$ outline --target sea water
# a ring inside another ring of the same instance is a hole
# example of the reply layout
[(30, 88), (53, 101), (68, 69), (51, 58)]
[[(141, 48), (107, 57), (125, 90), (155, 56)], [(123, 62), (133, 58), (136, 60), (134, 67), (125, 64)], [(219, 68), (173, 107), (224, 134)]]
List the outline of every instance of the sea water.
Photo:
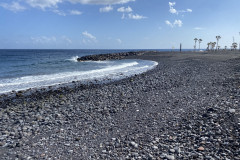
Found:
[(145, 72), (153, 68), (157, 65), (157, 62), (151, 61), (134, 59), (120, 60), (96, 61), (77, 62), (77, 58), (82, 56), (95, 54), (114, 53), (132, 51), (134, 50), (0, 50), (0, 94), (9, 92), (14, 91), (25, 90), (31, 88), (38, 88), (63, 84), (75, 81), (85, 82), (88, 81), (102, 81), (105, 79), (117, 80), (120, 79)]

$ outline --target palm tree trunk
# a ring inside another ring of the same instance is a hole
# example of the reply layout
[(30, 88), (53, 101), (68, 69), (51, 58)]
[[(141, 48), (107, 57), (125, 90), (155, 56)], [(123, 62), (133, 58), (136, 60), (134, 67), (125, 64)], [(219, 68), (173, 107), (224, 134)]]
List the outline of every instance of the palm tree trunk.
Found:
[(196, 40), (195, 42), (195, 53), (196, 51)]

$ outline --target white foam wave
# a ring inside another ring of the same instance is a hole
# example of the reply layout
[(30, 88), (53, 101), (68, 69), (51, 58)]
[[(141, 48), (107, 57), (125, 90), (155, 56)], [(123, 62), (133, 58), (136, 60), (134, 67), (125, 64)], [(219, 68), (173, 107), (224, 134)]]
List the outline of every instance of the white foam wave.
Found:
[(67, 78), (71, 77), (80, 76), (87, 76), (89, 75), (94, 76), (94, 74), (96, 74), (95, 76), (101, 75), (103, 75), (98, 73), (110, 72), (116, 70), (121, 69), (132, 66), (139, 64), (137, 62), (133, 62), (131, 63), (125, 63), (121, 65), (115, 66), (111, 66), (106, 68), (94, 70), (88, 71), (82, 71), (66, 72), (55, 74), (47, 75), (31, 76), (27, 76), (14, 79), (10, 80), (11, 83), (0, 84), (0, 88), (2, 86), (9, 86), (25, 84), (35, 83), (39, 82), (43, 82), (47, 80), (49, 81), (54, 80), (58, 80)]
[(118, 64), (120, 63), (112, 64), (108, 64), (103, 68), (87, 71), (81, 71), (65, 72), (53, 74), (45, 75), (37, 75), (21, 77), (17, 78), (7, 79), (0, 80), (0, 93), (3, 93), (10, 92), (13, 90), (17, 91), (20, 90), (25, 90), (31, 88), (36, 88), (46, 86), (50, 86), (59, 84), (68, 83), (74, 81), (81, 81), (99, 79), (109, 78), (114, 79), (120, 79), (129, 76), (141, 73), (151, 69), (157, 65), (159, 63), (152, 61), (131, 61)]
[(94, 63), (103, 64), (111, 63), (111, 61), (94, 61)]
[(85, 61), (80, 63), (89, 63), (102, 64), (110, 64), (115, 62), (112, 61), (107, 61), (109, 60), (103, 61), (96, 61), (88, 60), (90, 61)]
[(77, 56), (73, 56), (75, 57), (71, 57), (70, 59), (66, 59), (69, 61), (76, 62), (79, 62), (76, 60), (80, 57)]

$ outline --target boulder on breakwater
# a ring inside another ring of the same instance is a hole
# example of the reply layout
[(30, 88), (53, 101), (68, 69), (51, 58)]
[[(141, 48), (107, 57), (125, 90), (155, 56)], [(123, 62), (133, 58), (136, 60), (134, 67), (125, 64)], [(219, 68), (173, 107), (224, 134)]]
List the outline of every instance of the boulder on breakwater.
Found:
[(150, 51), (131, 51), (133, 52), (129, 52), (115, 53), (104, 54), (92, 55), (84, 56), (77, 59), (79, 62), (88, 61), (97, 61), (112, 60), (117, 60), (122, 59), (128, 56), (131, 56), (142, 55)]

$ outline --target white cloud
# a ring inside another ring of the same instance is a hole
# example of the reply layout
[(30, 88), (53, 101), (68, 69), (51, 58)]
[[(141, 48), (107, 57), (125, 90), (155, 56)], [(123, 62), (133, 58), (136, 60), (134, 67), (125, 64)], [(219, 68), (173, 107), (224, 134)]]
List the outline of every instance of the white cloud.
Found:
[(182, 27), (183, 24), (181, 20), (176, 20), (172, 23), (168, 20), (165, 21), (165, 22), (168, 26), (172, 27), (172, 28), (176, 26), (181, 27)]
[(123, 4), (128, 3), (132, 1), (136, 1), (134, 0), (68, 0), (73, 3), (89, 4), (97, 4), (106, 5), (119, 4)]
[(54, 9), (51, 11), (61, 16), (74, 15), (80, 15), (83, 13), (77, 10), (70, 10), (69, 13), (64, 13), (66, 12), (56, 9)]
[(99, 11), (102, 12), (109, 12), (113, 10), (113, 7), (109, 5), (110, 6), (103, 7), (105, 8), (100, 8)]
[(192, 11), (192, 9), (188, 9), (186, 10), (181, 10), (176, 12), (181, 13), (188, 13), (186, 12), (191, 13)]
[(57, 9), (55, 9), (51, 11), (53, 11), (53, 12), (61, 16), (66, 16), (66, 13)]
[(148, 18), (146, 17), (141, 15), (135, 14), (135, 15), (131, 13), (129, 15), (128, 13), (128, 18), (131, 19), (133, 19), (138, 20)]
[(169, 2), (169, 8), (170, 6), (169, 12), (173, 14), (178, 14), (177, 10), (172, 7), (176, 5), (176, 3), (174, 2)]
[(177, 10), (173, 7), (176, 5), (176, 2), (169, 2), (169, 8), (170, 6), (169, 12), (173, 14), (186, 13), (186, 12), (191, 13), (192, 11), (192, 9), (181, 10)]
[(120, 44), (122, 44), (122, 40), (120, 39), (116, 39), (116, 41)]
[(62, 40), (63, 40), (68, 43), (71, 44), (72, 44), (72, 40), (65, 36), (62, 36)]
[(11, 4), (5, 3), (0, 3), (0, 6), (8, 10), (15, 12), (22, 11), (26, 9), (25, 7), (21, 5), (17, 2), (12, 2)]
[(42, 43), (43, 44), (48, 43), (52, 43), (57, 41), (56, 37), (52, 36), (53, 37), (42, 36), (38, 36), (40, 37), (31, 37), (31, 39), (33, 42), (34, 43)]
[(71, 10), (70, 13), (70, 15), (81, 15), (83, 13), (77, 10)]
[(174, 22), (174, 26), (177, 25), (178, 27), (182, 27), (183, 24), (181, 20), (175, 20)]
[(84, 37), (89, 39), (95, 41), (98, 39), (90, 33), (89, 34), (86, 30), (85, 32), (82, 32), (82, 34)]
[[(129, 7), (123, 8), (125, 7), (121, 7), (117, 9), (118, 12), (122, 12), (123, 14), (121, 18), (121, 19), (125, 19), (126, 18), (125, 13), (129, 13), (131, 14), (128, 14), (128, 17), (131, 19), (137, 18), (138, 17), (135, 17), (140, 15), (134, 15), (130, 13), (130, 12), (132, 12), (133, 11), (131, 7), (127, 6)], [(139, 18), (142, 19), (140, 17)], [(144, 18), (146, 18), (145, 16)]]
[(173, 28), (173, 25), (170, 21), (166, 20), (165, 23), (171, 27)]
[(25, 0), (27, 4), (28, 3), (31, 7), (37, 8), (40, 8), (44, 10), (46, 8), (56, 8), (59, 2), (60, 3), (63, 1), (61, 0)]
[(170, 8), (169, 12), (173, 14), (178, 14), (177, 10), (173, 8)]
[(128, 13), (133, 11), (131, 7), (127, 6), (129, 7), (123, 8), (125, 7), (121, 7), (116, 10), (119, 12), (123, 12), (124, 14), (124, 12)]
[(196, 30), (203, 30), (205, 28), (198, 27), (193, 28)]
[(169, 2), (169, 6), (172, 7), (177, 4), (175, 3), (177, 2)]
[[(17, 0), (15, 1), (20, 1), (18, 2), (13, 1), (10, 5), (10, 3), (1, 3), (0, 1), (0, 7), (10, 10), (14, 12), (22, 11), (26, 9), (24, 6), (20, 5), (19, 2), (24, 2), (23, 1), (26, 3), (30, 6), (34, 8), (39, 8), (43, 10), (44, 10), (47, 8), (58, 8), (58, 4), (64, 2), (78, 3), (85, 4), (105, 5), (121, 4), (130, 3), (128, 2), (133, 2), (136, 0)], [(108, 12), (112, 10), (113, 8), (110, 6), (106, 6), (108, 7), (102, 8), (101, 7), (100, 12)], [(76, 12), (71, 15), (80, 15), (80, 12)], [(129, 9), (128, 7), (127, 9)], [(62, 13), (61, 15), (63, 15)]]
[(33, 44), (42, 45), (47, 45), (58, 44), (62, 44), (60, 45), (65, 44), (63, 45), (68, 44), (66, 45), (72, 44), (72, 40), (66, 36), (57, 37), (53, 36), (35, 36), (37, 37), (32, 37), (30, 38)]

